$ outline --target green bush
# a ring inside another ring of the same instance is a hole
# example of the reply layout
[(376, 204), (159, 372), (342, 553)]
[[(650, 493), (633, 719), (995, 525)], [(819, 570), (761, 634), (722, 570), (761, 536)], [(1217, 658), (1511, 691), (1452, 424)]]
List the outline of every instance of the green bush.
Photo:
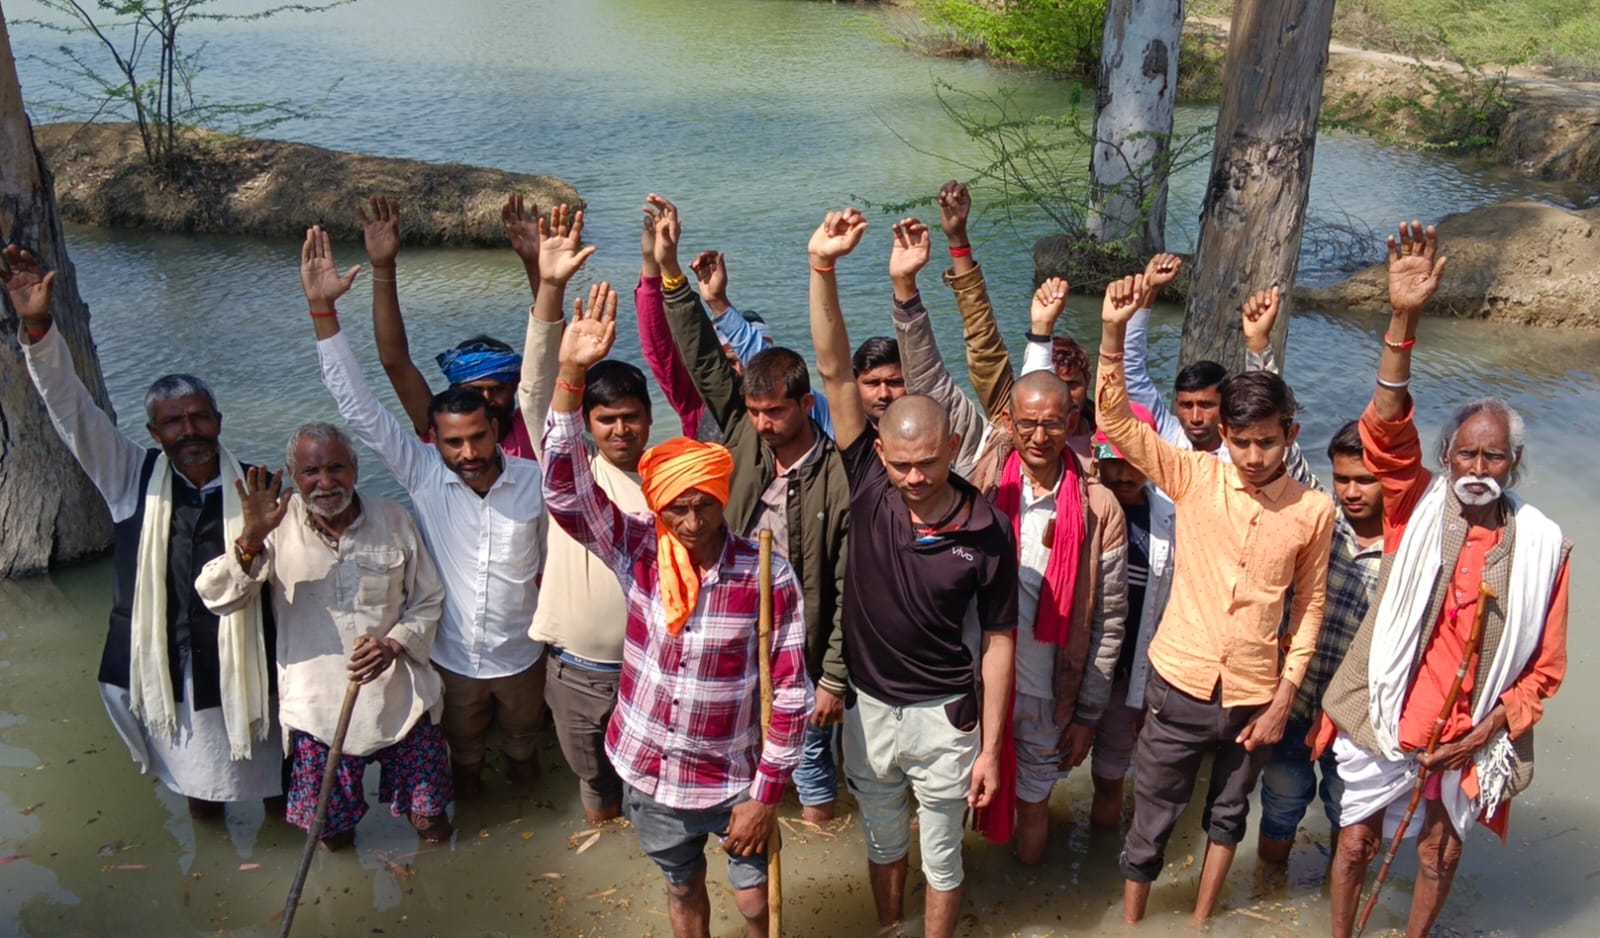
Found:
[(1099, 48), (1105, 12), (1105, 0), (915, 0), (924, 20), (983, 46), (991, 57), (1009, 63), (1075, 77), (1092, 77), (1097, 73)]

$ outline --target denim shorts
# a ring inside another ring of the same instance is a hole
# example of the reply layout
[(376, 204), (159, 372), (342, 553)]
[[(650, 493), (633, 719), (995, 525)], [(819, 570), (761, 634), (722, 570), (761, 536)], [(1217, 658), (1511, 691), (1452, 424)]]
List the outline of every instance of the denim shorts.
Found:
[(791, 776), (801, 804), (805, 806), (825, 805), (837, 800), (838, 782), (835, 753), (838, 737), (838, 726), (819, 726), (807, 723), (801, 762)]
[[(690, 883), (705, 875), (707, 867), (705, 848), (709, 836), (727, 833), (733, 807), (749, 799), (747, 793), (742, 793), (723, 803), (706, 809), (678, 809), (665, 806), (633, 786), (625, 784), (623, 808), (627, 818), (637, 833), (642, 849), (660, 868), (670, 884), (679, 885)], [(767, 859), (764, 851), (745, 858), (728, 853), (729, 881), (736, 891), (763, 885), (767, 879)]]

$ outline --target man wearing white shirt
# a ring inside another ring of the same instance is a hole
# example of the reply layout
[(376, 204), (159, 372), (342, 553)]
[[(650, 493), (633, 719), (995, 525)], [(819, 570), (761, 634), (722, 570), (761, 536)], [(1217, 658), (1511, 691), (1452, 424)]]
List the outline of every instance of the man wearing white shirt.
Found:
[(301, 275), (315, 330), (324, 381), (355, 436), (382, 459), (412, 499), (418, 523), (445, 587), (445, 604), (431, 658), (445, 685), (443, 726), (450, 748), (458, 798), (478, 791), (490, 722), (498, 725), (512, 783), (526, 786), (538, 773), (533, 749), (544, 687), (543, 644), (528, 637), (543, 567), (547, 520), (537, 463), (505, 455), (497, 445), (498, 431), (481, 395), (456, 387), (434, 396), (428, 411), (433, 444), (423, 443), (382, 406), (371, 390), (341, 329), (333, 303), (351, 287), (360, 266), (340, 275), (334, 264), (328, 234), (313, 226), (302, 248)]

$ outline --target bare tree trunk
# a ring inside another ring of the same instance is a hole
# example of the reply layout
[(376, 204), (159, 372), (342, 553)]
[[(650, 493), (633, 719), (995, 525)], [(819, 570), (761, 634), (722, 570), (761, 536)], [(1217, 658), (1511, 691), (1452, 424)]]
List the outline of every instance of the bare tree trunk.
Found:
[[(112, 527), (103, 500), (60, 441), (31, 382), (18, 343), (19, 322), (8, 300), (0, 300), (0, 441), (0, 578), (42, 573), (52, 561), (75, 559), (107, 547)], [(51, 177), (35, 147), (23, 102), (4, 18), (0, 14), (0, 238), (30, 249), (47, 269), (57, 271), (53, 297), (54, 324), (71, 347), (76, 368), (102, 408), (112, 411), (89, 330), (89, 312), (78, 292), (74, 269), (68, 259)]]
[(1235, 0), (1213, 162), (1201, 216), (1202, 224), (1184, 322), (1181, 362), (1212, 359), (1235, 371), (1244, 365), (1244, 343), (1238, 313), (1249, 294), (1276, 284), (1284, 290), (1284, 305), (1272, 341), (1281, 361), (1289, 321), (1313, 161), (1317, 118), (1321, 104), (1334, 0), (1303, 0), (1289, 4), (1275, 0)]
[(1095, 144), (1091, 158), (1091, 203), (1087, 221), (1090, 235), (1101, 243), (1120, 242), (1136, 253), (1146, 255), (1163, 251), (1167, 188), (1167, 172), (1177, 84), (1178, 52), (1184, 14), (1184, 0), (1110, 0), (1106, 11), (1096, 103)]

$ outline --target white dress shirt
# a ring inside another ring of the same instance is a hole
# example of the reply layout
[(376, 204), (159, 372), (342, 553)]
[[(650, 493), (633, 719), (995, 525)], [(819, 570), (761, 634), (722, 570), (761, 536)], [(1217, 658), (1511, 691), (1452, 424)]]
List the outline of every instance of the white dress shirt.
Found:
[(541, 473), (537, 463), (499, 453), (503, 470), (488, 492), (480, 497), (449, 468), (432, 445), (423, 443), (382, 405), (370, 389), (343, 332), (317, 343), (324, 381), (355, 437), (380, 457), (411, 497), (417, 521), (444, 585), (445, 603), (431, 659), (442, 668), (472, 678), (495, 678), (519, 673), (538, 661), (545, 647), (527, 634), (537, 604), (548, 520), (541, 490)]

